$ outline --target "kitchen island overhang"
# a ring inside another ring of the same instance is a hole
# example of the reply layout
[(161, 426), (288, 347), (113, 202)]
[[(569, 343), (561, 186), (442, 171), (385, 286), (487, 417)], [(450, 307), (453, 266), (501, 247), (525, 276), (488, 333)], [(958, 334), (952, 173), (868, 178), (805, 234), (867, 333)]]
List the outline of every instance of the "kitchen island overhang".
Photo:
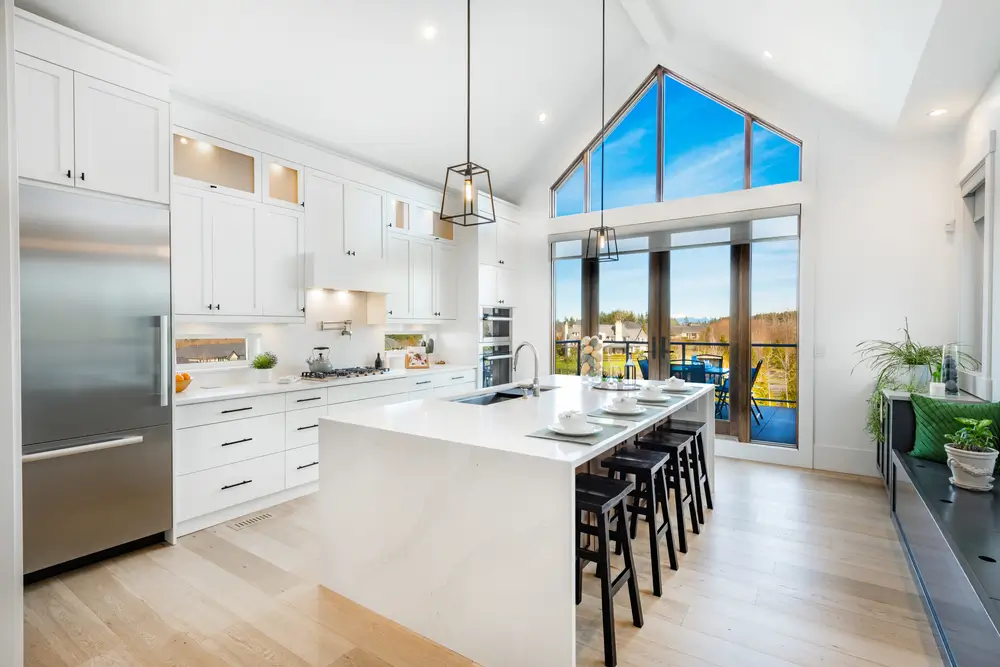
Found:
[(486, 406), (431, 399), (351, 409), (349, 405), (332, 408), (328, 417), (320, 419), (320, 457), (323, 462), (319, 493), (325, 524), (320, 580), (324, 586), (485, 666), (571, 666), (575, 660), (575, 469), (672, 414), (708, 422), (705, 448), (710, 477), (714, 475), (714, 386), (698, 385), (692, 395), (679, 397), (655, 417), (642, 421), (608, 421), (627, 428), (593, 447), (526, 436), (556, 421), (558, 413), (571, 408), (591, 412), (610, 400), (610, 393), (593, 389), (578, 377), (547, 376), (541, 385), (555, 388), (535, 397)]

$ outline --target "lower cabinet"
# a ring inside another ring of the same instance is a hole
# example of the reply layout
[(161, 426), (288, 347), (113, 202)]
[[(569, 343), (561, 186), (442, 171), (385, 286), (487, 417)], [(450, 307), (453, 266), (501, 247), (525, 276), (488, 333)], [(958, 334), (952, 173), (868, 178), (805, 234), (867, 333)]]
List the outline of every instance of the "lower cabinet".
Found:
[(279, 492), (285, 488), (285, 453), (281, 452), (177, 477), (175, 485), (176, 510), (178, 522), (208, 514), (264, 496)]
[(298, 486), (319, 480), (319, 444), (314, 444), (286, 451), (285, 462), (285, 482), (287, 488)]

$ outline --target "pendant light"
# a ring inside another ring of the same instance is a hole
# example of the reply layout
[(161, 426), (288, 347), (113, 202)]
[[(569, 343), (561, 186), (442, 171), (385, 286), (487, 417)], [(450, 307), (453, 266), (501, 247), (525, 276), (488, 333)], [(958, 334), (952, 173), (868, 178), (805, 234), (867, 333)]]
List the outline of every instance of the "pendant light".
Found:
[[(440, 220), (467, 227), (497, 222), (489, 170), (471, 161), (471, 0), (467, 0), (467, 158), (465, 162), (447, 168), (440, 215)], [(481, 206), (478, 194), (481, 189), (485, 195)]]
[(604, 225), (604, 192), (606, 153), (605, 149), (606, 129), (605, 103), (606, 67), (606, 0), (602, 0), (602, 66), (601, 133), (601, 155), (600, 226), (589, 229), (586, 251), (584, 257), (603, 262), (620, 260), (615, 230)]

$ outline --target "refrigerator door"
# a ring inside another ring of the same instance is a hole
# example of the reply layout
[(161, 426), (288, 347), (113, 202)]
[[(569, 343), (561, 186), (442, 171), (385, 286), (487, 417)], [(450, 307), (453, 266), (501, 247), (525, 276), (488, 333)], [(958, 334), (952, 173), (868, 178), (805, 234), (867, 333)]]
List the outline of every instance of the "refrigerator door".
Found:
[(172, 525), (172, 474), (171, 429), (168, 424), (64, 442), (60, 448), (23, 456), (23, 514), (24, 572), (28, 574), (170, 530)]
[(23, 442), (25, 454), (65, 446), (62, 441), (170, 423), (171, 373), (169, 214), (165, 208), (24, 185), (20, 186), (20, 206)]

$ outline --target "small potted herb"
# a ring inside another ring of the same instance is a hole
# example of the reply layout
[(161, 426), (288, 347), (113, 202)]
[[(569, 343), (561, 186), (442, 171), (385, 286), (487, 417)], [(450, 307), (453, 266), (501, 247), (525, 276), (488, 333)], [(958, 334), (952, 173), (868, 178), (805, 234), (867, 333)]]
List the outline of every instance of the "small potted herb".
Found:
[(964, 426), (952, 434), (945, 434), (949, 441), (945, 446), (949, 467), (953, 472), (952, 484), (961, 488), (977, 491), (988, 491), (992, 489), (993, 473), (998, 455), (995, 443), (996, 437), (991, 429), (992, 419), (955, 418)]
[(251, 363), (252, 368), (256, 369), (258, 381), (262, 383), (270, 382), (272, 378), (273, 369), (276, 365), (278, 360), (276, 355), (270, 352), (264, 352), (255, 356)]

